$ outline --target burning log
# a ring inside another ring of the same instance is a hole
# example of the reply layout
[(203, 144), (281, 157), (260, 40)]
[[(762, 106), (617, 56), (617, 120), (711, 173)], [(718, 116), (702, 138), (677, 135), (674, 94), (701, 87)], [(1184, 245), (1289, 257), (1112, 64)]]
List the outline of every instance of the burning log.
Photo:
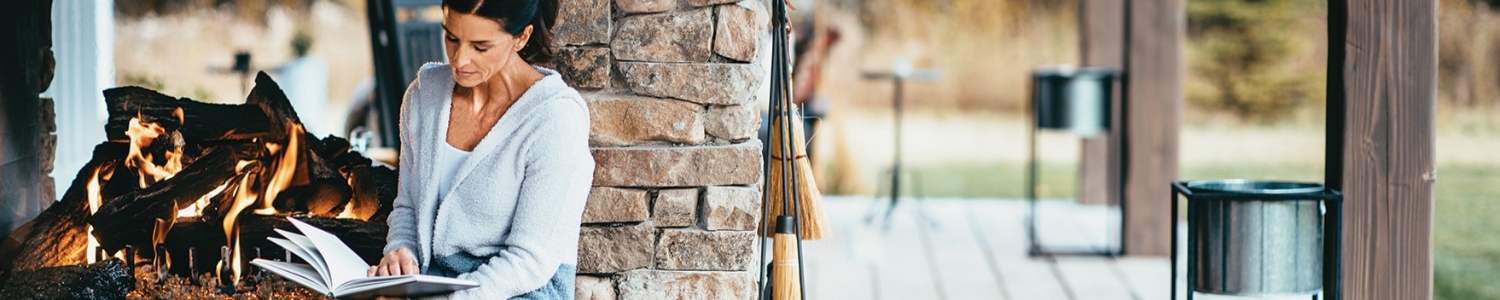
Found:
[(255, 84), (246, 99), (245, 105), (259, 107), (269, 120), (268, 124), (271, 141), (285, 142), (292, 136), (298, 136), (305, 135), (299, 118), (285, 93), (280, 89), (278, 84), (263, 72), (258, 72), (255, 80)]
[(95, 172), (104, 166), (117, 164), (126, 157), (128, 145), (117, 143), (103, 143), (95, 147), (92, 160), (81, 169), (59, 202), (53, 204), (32, 220), (9, 234), (4, 242), (0, 244), (0, 271), (30, 270), (47, 267), (81, 264), (86, 263), (86, 255), (91, 255), (87, 249), (85, 218), (88, 211), (89, 187), (95, 176)]
[(51, 267), (17, 272), (11, 275), (0, 294), (0, 299), (124, 299), (126, 295), (134, 286), (134, 278), (125, 267), (121, 259), (111, 259), (91, 264)]
[(204, 103), (185, 98), (173, 98), (145, 88), (131, 86), (107, 89), (104, 93), (109, 117), (105, 127), (107, 138), (112, 141), (129, 140), (127, 133), (132, 119), (158, 124), (170, 131), (180, 132), (185, 142), (194, 142), (228, 140), (245, 140), (267, 136), (270, 132), (271, 121), (258, 105), (233, 105)]
[(304, 211), (316, 216), (335, 217), (343, 210), (353, 195), (353, 191), (349, 184), (349, 179), (338, 171), (337, 166), (332, 166), (316, 155), (305, 155), (305, 163), (300, 164), (299, 173), (293, 177), (293, 186), (282, 192), (276, 201), (278, 207), (285, 207), (290, 208), (294, 211)]
[[(213, 267), (219, 260), (217, 249), (224, 245), (221, 225), (206, 218), (180, 219), (166, 238), (165, 244), (170, 255), (174, 260), (170, 267), (170, 272), (176, 274), (190, 274), (189, 266), (196, 266), (194, 273), (205, 273), (214, 272)], [(371, 222), (352, 219), (342, 219), (308, 216), (298, 218), (337, 236), (370, 264), (377, 263), (381, 257), (388, 229), (384, 222)], [(240, 222), (240, 235), (241, 247), (254, 256), (254, 251), (249, 249), (260, 249), (259, 258), (280, 259), (285, 257), (285, 250), (268, 240), (267, 237), (281, 237), (273, 229), (280, 229), (296, 232), (295, 228), (281, 216), (246, 215)], [(187, 254), (189, 248), (196, 249), (191, 257)], [(246, 262), (256, 257), (252, 256), (242, 260)], [(193, 260), (190, 265), (188, 258)]]
[(237, 173), (236, 166), (242, 156), (235, 153), (244, 151), (226, 145), (213, 150), (175, 176), (144, 189), (122, 195), (105, 202), (87, 221), (95, 227), (93, 234), (107, 252), (114, 253), (128, 244), (144, 249), (150, 248), (156, 219), (172, 220), (179, 209), (187, 206), (225, 183)]
[[(45, 268), (93, 263), (96, 251), (136, 261), (161, 260), (147, 265), (159, 266), (178, 274), (229, 271), (220, 278), (239, 278), (244, 262), (255, 257), (281, 257), (285, 251), (265, 239), (277, 228), (291, 229), (285, 215), (306, 215), (306, 221), (338, 235), (371, 264), (380, 258), (387, 230), (385, 221), (396, 193), (397, 172), (389, 168), (373, 166), (371, 160), (351, 150), (349, 141), (335, 137), (319, 139), (305, 131), (284, 92), (263, 72), (243, 105), (210, 104), (172, 97), (135, 86), (105, 90), (110, 117), (106, 129), (109, 140), (96, 147), (93, 158), (78, 174), (61, 200), (0, 242), (0, 279), (14, 279), (59, 271)], [(134, 245), (135, 253), (119, 253), (119, 249)], [(87, 288), (111, 288), (88, 282)], [(7, 280), (14, 285), (25, 281)]]

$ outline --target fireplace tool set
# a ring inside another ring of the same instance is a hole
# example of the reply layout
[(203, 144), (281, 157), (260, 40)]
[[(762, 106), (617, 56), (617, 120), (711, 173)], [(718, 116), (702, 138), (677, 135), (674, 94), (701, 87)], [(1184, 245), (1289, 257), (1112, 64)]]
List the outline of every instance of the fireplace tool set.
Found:
[[(764, 186), (760, 231), (763, 236), (772, 238), (773, 258), (759, 276), (759, 299), (786, 300), (799, 300), (805, 298), (801, 240), (820, 240), (828, 229), (821, 206), (821, 196), (816, 186), (806, 151), (801, 111), (791, 101), (791, 65), (788, 39), (790, 28), (786, 12), (786, 0), (772, 0), (771, 5), (771, 23), (772, 33), (770, 117), (771, 121), (768, 147), (764, 148), (764, 173), (767, 179)], [(765, 244), (762, 243), (760, 261), (765, 262)], [(770, 272), (769, 282), (766, 282), (766, 271)]]

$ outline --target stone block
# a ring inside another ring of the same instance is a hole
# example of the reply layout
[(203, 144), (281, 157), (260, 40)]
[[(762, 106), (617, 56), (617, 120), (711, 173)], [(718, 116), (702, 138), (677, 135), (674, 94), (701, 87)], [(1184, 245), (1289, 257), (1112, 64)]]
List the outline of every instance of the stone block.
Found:
[(705, 132), (711, 136), (737, 143), (756, 137), (757, 133), (762, 121), (758, 109), (751, 105), (734, 105), (730, 106), (711, 106), (707, 109), (705, 119)]
[(610, 223), (633, 222), (644, 222), (649, 216), (649, 196), (646, 190), (627, 189), (610, 187), (595, 187), (590, 191), (582, 219), (582, 223)]
[(685, 63), (653, 63), (619, 62), (619, 68), (631, 92), (642, 95), (680, 99), (702, 104), (723, 105), (738, 105), (752, 103), (762, 80), (762, 69), (753, 64), (707, 64)]
[(620, 61), (677, 62), (706, 62), (713, 57), (714, 20), (713, 9), (698, 9), (690, 11), (630, 16), (621, 20), (611, 42), (611, 49), (615, 58)]
[(687, 0), (688, 4), (693, 7), (701, 7), (705, 6), (737, 2), (742, 0)]
[(39, 116), (40, 132), (45, 134), (55, 133), (57, 130), (55, 103), (54, 98), (42, 97), (39, 104)]
[(647, 267), (652, 264), (656, 229), (647, 224), (643, 223), (634, 226), (614, 227), (582, 227), (579, 239), (578, 272), (582, 274), (605, 274)]
[(573, 45), (602, 44), (608, 42), (611, 29), (611, 13), (610, 0), (569, 0), (559, 2), (559, 11), (556, 24), (553, 28), (557, 43), (561, 45)]
[(596, 147), (610, 147), (640, 145), (647, 142), (656, 141), (693, 145), (702, 144), (705, 140), (705, 127), (702, 119), (704, 108), (700, 105), (680, 100), (594, 93), (583, 95), (591, 113), (590, 145)]
[(745, 1), (735, 5), (722, 5), (716, 7), (717, 15), (713, 51), (721, 56), (738, 61), (745, 62), (751, 61), (756, 57), (760, 40), (762, 35), (769, 23), (769, 16), (764, 12), (760, 3), (752, 1)]
[(756, 295), (754, 278), (751, 274), (744, 272), (673, 272), (650, 270), (636, 270), (622, 273), (617, 284), (620, 299), (676, 299), (727, 300), (750, 299)]
[(698, 196), (698, 189), (665, 189), (659, 191), (653, 206), (653, 212), (651, 218), (657, 227), (687, 227), (692, 226), (696, 223)]
[(50, 174), (54, 171), (57, 148), (57, 134), (45, 133), (40, 136), (40, 164), (41, 174), (46, 175)]
[(45, 210), (52, 204), (58, 200), (55, 178), (44, 174), (41, 178), (40, 189), (39, 193), (41, 197), (40, 202), (40, 206), (41, 210)]
[(746, 185), (758, 183), (762, 174), (761, 144), (757, 139), (744, 143), (721, 146), (672, 147), (656, 146), (621, 148), (595, 148), (591, 150), (595, 160), (594, 186), (669, 187), (723, 185)]
[(560, 73), (566, 83), (575, 88), (604, 88), (608, 86), (611, 72), (610, 53), (609, 49), (600, 47), (565, 47), (558, 50), (554, 65), (555, 69)]
[(662, 231), (655, 259), (655, 268), (659, 270), (696, 270), (719, 271), (740, 271), (749, 269), (756, 251), (755, 243), (755, 231), (705, 231), (689, 229), (669, 229)]
[(762, 206), (761, 189), (753, 187), (723, 186), (710, 186), (704, 189), (702, 212), (703, 228), (709, 230), (741, 230), (754, 231), (759, 223), (760, 212)]
[(627, 13), (652, 13), (669, 11), (676, 7), (678, 1), (674, 0), (614, 0), (620, 11)]
[(616, 300), (615, 286), (613, 282), (610, 278), (584, 275), (578, 275), (575, 280), (575, 299), (580, 300)]

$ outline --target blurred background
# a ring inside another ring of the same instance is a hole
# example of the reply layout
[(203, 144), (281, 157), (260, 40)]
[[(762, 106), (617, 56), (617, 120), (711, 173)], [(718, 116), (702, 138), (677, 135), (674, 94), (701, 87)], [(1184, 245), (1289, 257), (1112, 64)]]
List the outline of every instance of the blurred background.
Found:
[[(941, 80), (906, 84), (904, 163), (919, 174), (910, 180), (927, 197), (1018, 198), (1024, 197), (1027, 121), (1025, 110), (1031, 69), (1039, 66), (1077, 64), (1080, 60), (1078, 0), (830, 0), (824, 19), (840, 36), (828, 49), (827, 63), (817, 82), (817, 97), (827, 112), (813, 137), (815, 161), (824, 193), (851, 195), (876, 195), (893, 152), (892, 84), (888, 81), (862, 79), (862, 72), (887, 72), (901, 64), (942, 72)], [(1180, 150), (1181, 179), (1242, 178), (1317, 181), (1322, 180), (1327, 11), (1323, 1), (1269, 0), (1187, 0), (1186, 98)], [(133, 0), (115, 2), (113, 63), (117, 85), (138, 85), (208, 102), (241, 103), (243, 80), (229, 69), (237, 52), (251, 53), (251, 70), (311, 72), (305, 91), (297, 109), (316, 133), (342, 135), (351, 102), (368, 92), (373, 69), (364, 1), (353, 0)], [(1500, 78), (1500, 0), (1442, 0), (1439, 9), (1439, 51), (1436, 196), (1434, 216), (1435, 297), (1439, 299), (1500, 299), (1500, 235), (1496, 234), (1500, 192)], [(1039, 195), (1044, 198), (1072, 198), (1077, 194), (1079, 141), (1069, 134), (1042, 134), (1039, 144), (1042, 176)]]

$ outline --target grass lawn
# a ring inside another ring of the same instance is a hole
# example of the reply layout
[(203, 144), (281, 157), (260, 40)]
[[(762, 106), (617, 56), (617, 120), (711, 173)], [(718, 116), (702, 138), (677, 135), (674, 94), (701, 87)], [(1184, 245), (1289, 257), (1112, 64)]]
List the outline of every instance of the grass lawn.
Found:
[[(1440, 165), (1434, 207), (1434, 299), (1500, 299), (1500, 285), (1496, 285), (1496, 278), (1500, 278), (1500, 232), (1500, 206), (1493, 202), (1500, 199), (1500, 164), (1478, 165)], [(911, 167), (920, 177), (920, 184), (907, 180), (902, 194), (913, 194), (919, 184), (928, 197), (979, 197), (1020, 198), (1024, 196), (1026, 180), (1025, 163), (1001, 163), (927, 166)], [(1319, 182), (1322, 176), (1322, 166), (1251, 164), (1246, 166), (1209, 165), (1205, 166), (1184, 166), (1179, 177), (1187, 179), (1241, 178), (1305, 181)], [(1041, 165), (1041, 178), (1038, 193), (1042, 198), (1071, 198), (1076, 196), (1077, 166), (1073, 164), (1055, 163)]]

